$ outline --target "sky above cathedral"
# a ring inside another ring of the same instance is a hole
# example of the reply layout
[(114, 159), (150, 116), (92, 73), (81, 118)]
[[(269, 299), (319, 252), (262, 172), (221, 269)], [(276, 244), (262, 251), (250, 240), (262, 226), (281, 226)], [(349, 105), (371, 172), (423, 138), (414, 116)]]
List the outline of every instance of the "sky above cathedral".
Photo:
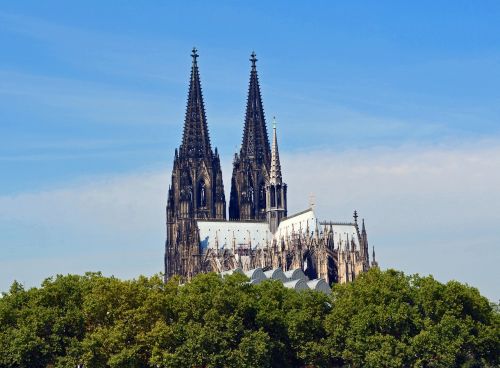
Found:
[(192, 46), (196, 46), (212, 146), (220, 149), (227, 199), (232, 156), (241, 143), (250, 68), (249, 54), (255, 50), (268, 131), (272, 116), (276, 116), (283, 178), (289, 185), (289, 212), (304, 210), (313, 196), (318, 217), (330, 220), (349, 221), (355, 208), (366, 221), (370, 244), (376, 247), (378, 261), (383, 268), (394, 267), (410, 273), (432, 274), (440, 281), (455, 279), (478, 287), (489, 299), (499, 300), (500, 225), (500, 2), (445, 1), (336, 3), (330, 2), (190, 2), (166, 3), (123, 2), (11, 1), (0, 5), (0, 262), (0, 290), (6, 290), (15, 278), (31, 287), (54, 273), (96, 271), (128, 278), (162, 271), (166, 193), (175, 148), (180, 144), (187, 96)]

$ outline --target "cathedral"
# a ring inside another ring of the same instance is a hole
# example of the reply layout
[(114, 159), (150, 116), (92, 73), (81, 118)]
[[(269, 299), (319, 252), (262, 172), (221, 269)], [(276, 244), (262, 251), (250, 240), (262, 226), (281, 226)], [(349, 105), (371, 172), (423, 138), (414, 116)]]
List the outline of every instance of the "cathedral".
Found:
[(271, 143), (268, 134), (256, 65), (257, 59), (254, 52), (251, 56), (251, 69), (241, 147), (234, 157), (229, 199), (228, 214), (219, 154), (211, 145), (199, 74), (197, 50), (193, 48), (190, 81), (182, 139), (179, 149), (175, 150), (171, 181), (168, 191), (166, 211), (165, 281), (176, 274), (187, 280), (200, 272), (222, 272), (238, 268), (246, 271), (258, 268), (265, 270), (280, 268), (285, 271), (301, 268), (309, 279), (323, 279), (329, 284), (350, 282), (360, 273), (377, 266), (374, 250), (370, 264), (368, 241), (364, 220), (359, 224), (356, 210), (351, 222), (319, 221), (312, 207), (295, 214), (287, 214), (287, 185), (284, 181), (280, 162), (276, 124), (273, 124)]

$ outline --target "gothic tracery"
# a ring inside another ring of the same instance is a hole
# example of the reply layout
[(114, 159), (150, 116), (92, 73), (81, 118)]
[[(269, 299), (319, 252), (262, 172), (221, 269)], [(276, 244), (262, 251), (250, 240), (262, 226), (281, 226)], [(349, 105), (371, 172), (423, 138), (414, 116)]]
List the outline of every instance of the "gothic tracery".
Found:
[[(197, 61), (197, 50), (193, 48), (191, 74), (182, 141), (180, 147), (175, 152), (171, 184), (168, 191), (166, 214), (167, 236), (165, 247), (165, 280), (176, 274), (188, 279), (200, 272), (214, 271), (219, 272), (237, 267), (248, 269), (260, 267), (267, 269), (280, 267), (286, 270), (301, 268), (311, 278), (321, 277), (331, 284), (335, 282), (350, 282), (358, 274), (370, 268), (367, 237), (364, 220), (360, 231), (355, 211), (353, 223), (318, 222), (312, 209), (288, 217), (287, 210), (287, 184), (283, 182), (278, 147), (276, 124), (273, 124), (272, 146), (269, 141), (256, 66), (256, 55), (252, 52), (250, 80), (241, 148), (234, 158), (230, 190), (229, 221), (226, 220), (226, 205), (220, 160), (217, 149), (212, 151), (206, 117)], [(376, 266), (374, 250), (371, 264)]]

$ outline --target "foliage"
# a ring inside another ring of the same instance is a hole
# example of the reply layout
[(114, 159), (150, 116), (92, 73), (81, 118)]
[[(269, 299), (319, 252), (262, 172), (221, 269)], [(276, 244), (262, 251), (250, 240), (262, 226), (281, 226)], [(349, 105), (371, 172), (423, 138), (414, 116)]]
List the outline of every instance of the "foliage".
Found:
[(199, 275), (186, 285), (179, 285), (178, 278), (164, 284), (160, 276), (125, 281), (95, 273), (61, 276), (45, 280), (40, 287), (26, 290), (16, 281), (0, 300), (0, 367), (74, 367), (78, 364), (93, 367), (321, 367), (342, 366), (365, 367), (478, 367), (499, 365), (500, 348), (500, 314), (497, 306), (490, 303), (475, 289), (457, 282), (442, 284), (430, 277), (406, 276), (401, 272), (372, 269), (351, 284), (335, 286), (331, 297), (315, 292), (297, 292), (284, 288), (280, 282), (268, 281), (251, 286), (243, 275), (233, 275), (223, 279), (214, 274)]
[(384, 272), (373, 270), (360, 277), (355, 283), (334, 288), (334, 306), (325, 321), (329, 354), (337, 362), (345, 362), (355, 367), (400, 367), (404, 366), (427, 367), (481, 367), (499, 364), (500, 342), (500, 315), (486, 299), (480, 295), (477, 289), (452, 281), (445, 285), (438, 282), (431, 277), (406, 276), (402, 273), (391, 270)]

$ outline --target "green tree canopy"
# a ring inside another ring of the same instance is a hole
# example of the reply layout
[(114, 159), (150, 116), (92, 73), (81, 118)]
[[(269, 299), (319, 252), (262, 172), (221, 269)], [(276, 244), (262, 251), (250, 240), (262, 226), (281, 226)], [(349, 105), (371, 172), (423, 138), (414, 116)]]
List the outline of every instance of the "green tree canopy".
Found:
[(178, 278), (163, 284), (161, 276), (125, 281), (95, 273), (59, 276), (45, 280), (39, 288), (24, 289), (17, 281), (0, 300), (0, 367), (75, 367), (79, 363), (91, 368), (108, 367), (322, 367), (342, 366), (361, 367), (479, 367), (499, 365), (500, 349), (500, 315), (497, 307), (480, 295), (477, 289), (453, 281), (446, 284), (439, 283), (431, 277), (407, 276), (400, 272), (372, 269), (351, 284), (335, 286), (331, 297), (314, 291), (296, 292), (275, 281), (267, 281), (257, 285), (250, 285), (242, 274), (222, 278), (215, 274), (198, 275), (190, 282), (180, 286)]

